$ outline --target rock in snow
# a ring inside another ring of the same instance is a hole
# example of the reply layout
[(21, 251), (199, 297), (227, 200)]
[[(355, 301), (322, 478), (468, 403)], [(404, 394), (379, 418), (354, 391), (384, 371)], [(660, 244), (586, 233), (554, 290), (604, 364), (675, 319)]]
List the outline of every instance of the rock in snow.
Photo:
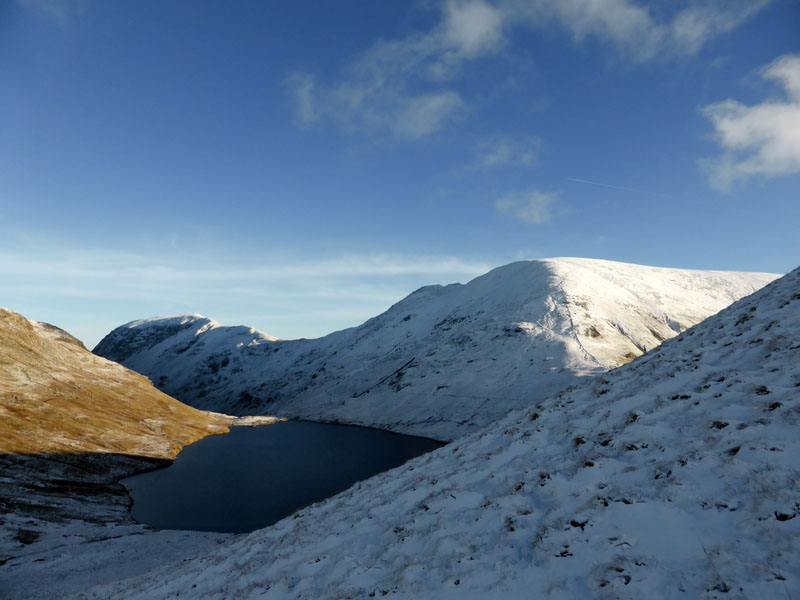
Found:
[(649, 267), (599, 260), (565, 258), (516, 262), (496, 269), (464, 285), (430, 286), (419, 289), (378, 316), (356, 327), (311, 340), (281, 341), (248, 327), (226, 327), (199, 315), (137, 320), (113, 330), (93, 351), (148, 376), (163, 391), (192, 406), (234, 414), (270, 413), (284, 416), (346, 422), (448, 440), (476, 430), (518, 408), (558, 392), (581, 376), (600, 373), (629, 361), (775, 279), (773, 274), (697, 271)]
[[(506, 418), (394, 470), (375, 477), (270, 527), (236, 539), (194, 560), (167, 566), (83, 596), (95, 598), (279, 598), (359, 598), (388, 596), (412, 598), (800, 598), (800, 302), (800, 268), (630, 363), (509, 414)], [(408, 313), (412, 324), (437, 295), (458, 294), (464, 288), (425, 289), (359, 330), (366, 337), (375, 328), (390, 332)], [(605, 316), (599, 321), (594, 297), (579, 297), (570, 306), (587, 301), (590, 322), (604, 335), (612, 328)], [(466, 302), (452, 315), (477, 318), (483, 302)], [(469, 286), (482, 286), (500, 274), (516, 275), (528, 265), (513, 265)], [(524, 319), (525, 307), (498, 309), (498, 314)], [(539, 396), (534, 387), (516, 390), (524, 400)], [(548, 271), (554, 265), (540, 262), (532, 267)], [(692, 290), (705, 280), (692, 274)], [(552, 294), (544, 283), (536, 298)], [(547, 314), (562, 324), (558, 308)], [(502, 330), (503, 321), (483, 340)], [(688, 281), (673, 271), (673, 281)], [(644, 346), (639, 333), (628, 334)]]

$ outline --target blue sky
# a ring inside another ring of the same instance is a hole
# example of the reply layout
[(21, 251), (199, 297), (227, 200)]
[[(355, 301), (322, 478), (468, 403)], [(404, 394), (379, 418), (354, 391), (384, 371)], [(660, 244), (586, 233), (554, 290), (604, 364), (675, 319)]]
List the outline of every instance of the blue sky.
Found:
[(0, 1), (0, 305), (65, 328), (92, 346), (110, 329), (132, 319), (197, 311), (227, 324), (247, 324), (283, 338), (312, 337), (365, 321), (423, 284), (464, 281), (514, 259), (578, 256), (684, 268), (786, 272), (800, 263), (800, 3), (784, 1), (470, 0), (365, 3), (351, 1), (246, 2), (51, 0)]

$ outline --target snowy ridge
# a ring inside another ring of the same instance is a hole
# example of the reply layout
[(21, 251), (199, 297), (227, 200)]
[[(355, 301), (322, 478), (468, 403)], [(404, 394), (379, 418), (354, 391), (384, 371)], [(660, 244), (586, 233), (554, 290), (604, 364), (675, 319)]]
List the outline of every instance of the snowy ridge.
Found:
[[(185, 341), (183, 348), (187, 350), (197, 341), (195, 337), (211, 330), (223, 327), (217, 322), (196, 313), (171, 317), (158, 317), (133, 321), (122, 326), (115, 331), (126, 330), (124, 345), (116, 343), (113, 347), (116, 362), (122, 362), (137, 354), (144, 354), (148, 352), (166, 338), (172, 338), (173, 342), (179, 345)], [(274, 341), (278, 339), (253, 329), (244, 327), (230, 327), (226, 328), (231, 336), (244, 335), (250, 335), (261, 341)], [(107, 346), (112, 342), (108, 335), (101, 343)]]
[(313, 340), (281, 341), (247, 327), (225, 327), (198, 315), (136, 321), (113, 330), (93, 351), (148, 376), (163, 391), (192, 406), (234, 414), (268, 413), (294, 417), (341, 421), (448, 440), (476, 429), (537, 398), (546, 397), (577, 381), (575, 377), (599, 373), (628, 361), (768, 283), (776, 275), (667, 269), (596, 260), (566, 258), (516, 262), (496, 269), (464, 285), (425, 286), (363, 325)]
[(800, 367), (800, 273), (798, 269), (631, 363), (571, 388), (392, 471), (379, 475), (269, 528), (252, 533), (191, 561), (167, 566), (87, 595), (92, 598), (167, 598), (190, 589), (193, 598), (360, 598), (388, 596), (412, 598), (800, 598)]

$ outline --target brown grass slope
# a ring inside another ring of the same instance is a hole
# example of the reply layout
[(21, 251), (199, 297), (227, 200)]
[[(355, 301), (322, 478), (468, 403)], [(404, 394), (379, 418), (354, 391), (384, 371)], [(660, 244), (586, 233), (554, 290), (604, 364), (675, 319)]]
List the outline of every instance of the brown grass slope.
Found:
[(29, 320), (10, 310), (0, 308), (0, 454), (87, 453), (112, 453), (157, 458), (174, 459), (181, 448), (208, 435), (227, 432), (231, 418), (223, 415), (196, 410), (158, 391), (147, 378), (89, 352), (80, 341), (55, 326)]

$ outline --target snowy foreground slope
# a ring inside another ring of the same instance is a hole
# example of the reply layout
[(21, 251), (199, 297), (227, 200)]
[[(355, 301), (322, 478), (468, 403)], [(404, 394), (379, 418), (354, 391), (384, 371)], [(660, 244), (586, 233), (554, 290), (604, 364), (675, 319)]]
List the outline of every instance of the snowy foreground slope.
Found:
[(776, 275), (667, 269), (596, 260), (567, 258), (516, 262), (496, 269), (464, 285), (432, 286), (421, 288), (383, 313), (360, 326), (312, 340), (281, 341), (248, 327), (225, 327), (199, 315), (141, 320), (123, 325), (104, 338), (93, 351), (148, 376), (163, 391), (192, 406), (234, 414), (268, 413), (294, 417), (341, 421), (450, 440), (504, 416), (509, 410), (530, 404), (532, 398), (544, 398), (575, 382), (577, 376), (599, 373), (628, 361), (775, 279)]
[(167, 566), (87, 596), (94, 598), (163, 598), (188, 595), (197, 598), (357, 598), (387, 595), (411, 598), (800, 598), (800, 273), (798, 269), (631, 363), (574, 387), (400, 467), (359, 484), (337, 496), (189, 562)]

